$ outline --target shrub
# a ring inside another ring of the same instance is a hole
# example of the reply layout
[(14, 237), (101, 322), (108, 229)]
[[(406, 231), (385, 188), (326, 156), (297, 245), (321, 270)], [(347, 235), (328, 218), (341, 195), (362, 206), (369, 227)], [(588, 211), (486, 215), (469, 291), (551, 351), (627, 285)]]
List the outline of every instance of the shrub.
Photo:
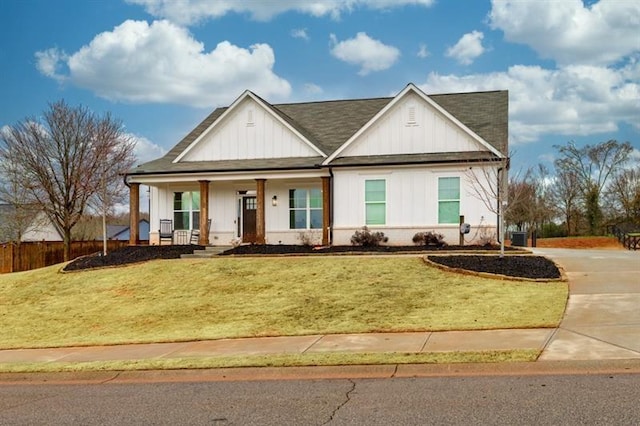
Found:
[(301, 243), (303, 246), (310, 247), (314, 245), (314, 234), (308, 231), (300, 231), (298, 235), (298, 239)]
[(357, 230), (351, 238), (351, 244), (357, 246), (378, 246), (382, 243), (386, 243), (388, 241), (388, 237), (385, 236), (383, 232), (378, 231), (374, 232), (371, 231), (365, 226), (359, 230)]
[(444, 247), (448, 244), (444, 240), (444, 235), (429, 231), (426, 232), (419, 232), (414, 235), (412, 241), (417, 245), (429, 246), (432, 245), (438, 247)]
[(491, 232), (493, 228), (486, 226), (481, 225), (478, 229), (478, 244), (484, 246), (492, 246), (497, 245), (497, 237), (495, 232)]

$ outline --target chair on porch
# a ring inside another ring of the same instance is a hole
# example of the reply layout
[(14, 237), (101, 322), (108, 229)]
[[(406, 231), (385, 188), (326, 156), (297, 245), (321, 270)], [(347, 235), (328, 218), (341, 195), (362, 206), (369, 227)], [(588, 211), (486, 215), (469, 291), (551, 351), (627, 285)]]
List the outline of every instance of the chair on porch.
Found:
[[(194, 229), (191, 231), (190, 244), (195, 245), (199, 245), (200, 231), (199, 229)], [(208, 218), (207, 222), (207, 226), (206, 230), (207, 234), (209, 233), (211, 225), (212, 220)]]
[(160, 221), (159, 240), (159, 244), (162, 245), (162, 242), (168, 240), (170, 244), (173, 244), (173, 227), (172, 220), (168, 219), (161, 219)]

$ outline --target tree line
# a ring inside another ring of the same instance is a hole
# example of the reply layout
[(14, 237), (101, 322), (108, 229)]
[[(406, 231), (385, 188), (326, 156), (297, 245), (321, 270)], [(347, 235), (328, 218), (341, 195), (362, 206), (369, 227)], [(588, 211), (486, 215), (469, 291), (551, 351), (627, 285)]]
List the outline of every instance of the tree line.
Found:
[(610, 140), (600, 143), (579, 147), (573, 142), (555, 146), (558, 155), (551, 169), (541, 165), (528, 170), (520, 176), (510, 180), (508, 187), (509, 209), (504, 213), (507, 224), (520, 230), (536, 230), (539, 236), (547, 237), (589, 235), (602, 235), (606, 233), (607, 226), (625, 223), (640, 227), (640, 159), (632, 157), (633, 148), (629, 142), (619, 142), (615, 140)]

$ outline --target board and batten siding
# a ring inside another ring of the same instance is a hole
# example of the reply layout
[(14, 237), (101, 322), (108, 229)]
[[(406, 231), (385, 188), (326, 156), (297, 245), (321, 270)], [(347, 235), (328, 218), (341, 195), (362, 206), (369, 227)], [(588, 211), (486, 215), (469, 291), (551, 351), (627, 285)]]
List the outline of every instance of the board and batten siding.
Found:
[[(401, 167), (373, 170), (356, 170), (334, 169), (334, 220), (333, 225), (334, 245), (349, 244), (350, 238), (356, 230), (365, 225), (365, 180), (384, 179), (386, 184), (386, 225), (368, 226), (373, 230), (381, 230), (388, 236), (390, 245), (410, 245), (414, 233), (422, 231), (434, 231), (444, 234), (450, 244), (458, 244), (459, 224), (438, 224), (438, 178), (443, 177), (460, 177), (460, 214), (465, 216), (465, 222), (470, 223), (472, 227), (472, 232), (467, 239), (480, 236), (473, 234), (482, 227), (492, 228), (494, 233), (497, 222), (497, 215), (489, 210), (482, 201), (472, 195), (472, 188), (468, 174), (471, 169), (456, 167)], [(478, 179), (482, 182), (485, 178), (484, 174), (478, 173)]]
[(240, 103), (237, 107), (206, 133), (203, 137), (180, 161), (205, 161), (257, 159), (319, 156), (317, 152), (263, 107), (248, 97)]
[(455, 152), (478, 151), (484, 151), (488, 150), (444, 115), (415, 94), (409, 93), (381, 117), (374, 124), (355, 140), (342, 152), (340, 156), (358, 156)]

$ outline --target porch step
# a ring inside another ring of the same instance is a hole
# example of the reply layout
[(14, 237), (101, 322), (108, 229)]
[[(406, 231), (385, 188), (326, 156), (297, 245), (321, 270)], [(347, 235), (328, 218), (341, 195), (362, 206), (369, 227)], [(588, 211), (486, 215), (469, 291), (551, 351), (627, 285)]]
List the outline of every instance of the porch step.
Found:
[(181, 254), (181, 258), (185, 259), (194, 258), (212, 258), (225, 251), (232, 248), (231, 246), (208, 246), (201, 250), (194, 250), (193, 254)]

